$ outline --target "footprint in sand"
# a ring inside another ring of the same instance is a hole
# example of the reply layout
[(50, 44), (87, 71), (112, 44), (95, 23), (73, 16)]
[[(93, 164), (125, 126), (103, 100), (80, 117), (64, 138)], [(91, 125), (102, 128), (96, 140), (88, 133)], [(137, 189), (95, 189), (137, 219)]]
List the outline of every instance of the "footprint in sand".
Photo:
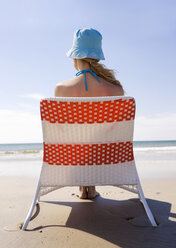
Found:
[(6, 226), (2, 229), (9, 232), (13, 232), (18, 231), (21, 229), (22, 229), (22, 227), (23, 223), (19, 223), (17, 224), (16, 224), (12, 225), (14, 224)]

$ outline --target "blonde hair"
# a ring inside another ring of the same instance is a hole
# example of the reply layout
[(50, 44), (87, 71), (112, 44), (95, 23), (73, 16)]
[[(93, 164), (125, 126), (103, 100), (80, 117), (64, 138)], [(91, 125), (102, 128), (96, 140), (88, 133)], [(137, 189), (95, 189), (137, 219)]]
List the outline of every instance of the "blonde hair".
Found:
[(89, 63), (92, 71), (96, 73), (97, 76), (101, 77), (110, 83), (114, 85), (117, 85), (121, 87), (123, 91), (124, 94), (124, 90), (120, 82), (121, 81), (119, 81), (115, 78), (115, 74), (113, 70), (106, 68), (105, 65), (99, 63), (98, 64), (99, 60), (90, 58), (83, 58), (85, 59), (81, 59), (81, 60)]

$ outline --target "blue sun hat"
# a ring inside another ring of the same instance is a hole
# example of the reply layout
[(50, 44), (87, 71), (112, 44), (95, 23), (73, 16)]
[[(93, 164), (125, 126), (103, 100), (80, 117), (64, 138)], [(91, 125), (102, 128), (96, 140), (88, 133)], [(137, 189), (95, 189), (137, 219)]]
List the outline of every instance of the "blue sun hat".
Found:
[(71, 49), (67, 52), (67, 56), (73, 59), (78, 59), (89, 58), (101, 60), (105, 60), (105, 58), (102, 49), (102, 36), (97, 30), (90, 28), (82, 28), (84, 29), (79, 29), (74, 32), (73, 44)]

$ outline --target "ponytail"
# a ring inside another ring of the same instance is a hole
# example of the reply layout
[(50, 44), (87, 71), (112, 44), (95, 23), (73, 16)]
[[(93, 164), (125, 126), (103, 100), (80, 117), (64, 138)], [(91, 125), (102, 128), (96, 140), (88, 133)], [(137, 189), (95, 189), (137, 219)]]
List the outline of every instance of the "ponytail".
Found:
[(82, 60), (89, 63), (92, 71), (96, 73), (97, 76), (101, 77), (110, 83), (114, 85), (117, 85), (122, 87), (123, 92), (124, 94), (124, 90), (121, 84), (115, 77), (114, 71), (105, 67), (105, 65), (99, 63), (98, 64), (99, 60), (90, 58), (86, 58), (82, 59)]

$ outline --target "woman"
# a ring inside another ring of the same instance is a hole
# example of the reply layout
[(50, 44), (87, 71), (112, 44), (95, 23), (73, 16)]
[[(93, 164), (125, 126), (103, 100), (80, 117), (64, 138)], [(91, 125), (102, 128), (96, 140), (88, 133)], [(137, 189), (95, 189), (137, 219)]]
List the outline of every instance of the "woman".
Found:
[[(55, 97), (87, 97), (110, 96), (120, 96), (124, 95), (124, 91), (122, 86), (119, 81), (115, 79), (114, 72), (108, 69), (103, 65), (98, 62), (105, 59), (103, 54), (102, 47), (102, 36), (97, 30), (89, 28), (80, 29), (74, 32), (73, 47), (68, 51), (67, 56), (73, 59), (75, 68), (78, 72), (76, 73), (76, 77), (58, 84), (55, 89)], [(89, 198), (90, 199), (95, 198), (98, 194), (94, 186), (80, 186), (80, 198), (83, 199)]]

